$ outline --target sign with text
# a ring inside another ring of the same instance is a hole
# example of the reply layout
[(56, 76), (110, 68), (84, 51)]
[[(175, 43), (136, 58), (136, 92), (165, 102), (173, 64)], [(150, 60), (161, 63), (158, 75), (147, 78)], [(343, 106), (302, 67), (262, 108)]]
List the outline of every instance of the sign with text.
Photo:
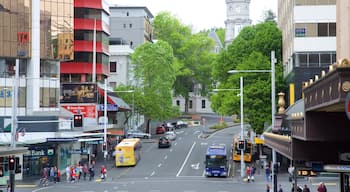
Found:
[[(118, 105), (114, 104), (107, 104), (107, 111), (118, 111)], [(99, 104), (98, 107), (98, 111), (104, 111), (104, 104)]]
[(62, 105), (62, 107), (63, 107), (74, 114), (81, 114), (85, 117), (83, 118), (96, 118), (96, 105)]
[(74, 83), (70, 84), (62, 84), (61, 91), (61, 103), (96, 103), (97, 101), (97, 85), (94, 83)]

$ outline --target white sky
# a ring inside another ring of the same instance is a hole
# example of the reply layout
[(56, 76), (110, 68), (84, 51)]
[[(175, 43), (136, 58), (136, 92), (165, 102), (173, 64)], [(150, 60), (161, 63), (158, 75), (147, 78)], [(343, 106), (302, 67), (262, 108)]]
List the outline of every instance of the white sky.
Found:
[[(125, 5), (142, 6), (146, 6), (155, 17), (159, 11), (166, 11), (170, 12), (178, 18), (184, 24), (188, 25), (192, 25), (194, 30), (197, 31), (204, 29), (209, 29), (213, 27), (225, 27), (224, 21), (226, 20), (226, 5), (225, 0), (106, 0), (111, 4)], [(277, 15), (277, 0), (251, 0), (250, 7), (250, 17), (253, 21), (253, 25), (262, 20), (263, 11), (270, 9)]]

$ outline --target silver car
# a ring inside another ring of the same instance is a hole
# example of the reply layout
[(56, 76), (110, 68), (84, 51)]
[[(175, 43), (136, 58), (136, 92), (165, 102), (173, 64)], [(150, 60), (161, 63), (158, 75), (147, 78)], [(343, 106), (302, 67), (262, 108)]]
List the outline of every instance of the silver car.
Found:
[(127, 134), (127, 137), (130, 138), (147, 138), (147, 139), (151, 138), (151, 134), (142, 132), (138, 130), (129, 130)]
[(165, 137), (170, 140), (172, 140), (172, 141), (176, 139), (176, 133), (173, 131), (169, 131), (165, 133)]

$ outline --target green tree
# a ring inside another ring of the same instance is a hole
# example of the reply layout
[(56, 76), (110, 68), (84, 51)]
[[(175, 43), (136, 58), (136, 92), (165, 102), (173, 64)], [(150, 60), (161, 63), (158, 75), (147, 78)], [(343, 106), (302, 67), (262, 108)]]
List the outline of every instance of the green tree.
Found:
[(173, 63), (174, 61), (173, 51), (171, 47), (167, 42), (159, 40), (155, 43), (146, 43), (136, 48), (131, 57), (135, 66), (134, 70), (135, 78), (139, 79), (141, 83), (141, 87), (142, 97), (139, 98), (142, 100), (142, 105), (139, 106), (140, 113), (144, 114), (147, 120), (147, 130), (149, 130), (149, 124), (150, 120), (163, 120), (173, 116), (178, 112), (172, 105), (172, 86), (175, 80), (175, 76)]
[(156, 16), (153, 23), (155, 28), (155, 32), (156, 38), (168, 42), (174, 50), (175, 60), (175, 67), (176, 79), (173, 87), (175, 96), (181, 96), (185, 98), (185, 111), (188, 111), (189, 92), (194, 92), (194, 85), (200, 85), (197, 93), (204, 95), (206, 95), (208, 89), (208, 85), (211, 85), (210, 72), (214, 55), (210, 52), (214, 49), (214, 41), (208, 37), (206, 33), (191, 34), (190, 27), (184, 25), (175, 17), (168, 12), (162, 12)]
[[(275, 67), (276, 73), (276, 90), (281, 91), (285, 90), (282, 71), (283, 67), (281, 63), (281, 56), (282, 36), (280, 31), (274, 22), (265, 22), (253, 26), (245, 27), (228, 47), (227, 50), (222, 51), (214, 64), (214, 68), (212, 73), (214, 80), (220, 82), (218, 89), (223, 88), (229, 89), (234, 88), (239, 88), (239, 78), (243, 75), (244, 83), (244, 89), (243, 93), (244, 99), (244, 120), (250, 124), (252, 129), (257, 133), (262, 133), (264, 129), (264, 125), (271, 122), (271, 73), (249, 73), (229, 74), (226, 72), (233, 69), (240, 70), (271, 70), (270, 56), (273, 49), (276, 53), (277, 63)], [(240, 97), (233, 96), (234, 93), (221, 92), (211, 96), (212, 106), (213, 110), (225, 114), (240, 114)]]

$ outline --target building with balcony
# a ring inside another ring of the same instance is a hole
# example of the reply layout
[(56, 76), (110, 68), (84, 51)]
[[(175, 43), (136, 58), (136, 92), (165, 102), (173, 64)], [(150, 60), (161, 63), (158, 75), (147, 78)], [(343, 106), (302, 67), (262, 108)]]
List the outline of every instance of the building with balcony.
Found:
[(284, 76), (289, 86), (289, 91), (287, 94), (287, 103), (291, 105), (297, 100), (303, 98), (302, 90), (303, 86), (303, 82), (313, 78), (316, 74), (320, 74), (322, 70), (327, 70), (329, 65), (336, 61), (336, 0), (315, 1), (303, 0), (278, 0), (278, 25), (282, 32), (283, 59), (284, 71)]
[[(105, 0), (93, 0), (89, 1), (79, 0), (74, 0), (74, 17), (71, 19), (74, 20), (73, 30), (74, 34), (74, 42), (72, 45), (74, 52), (74, 58), (68, 56), (69, 60), (60, 63), (61, 83), (75, 82), (89, 82), (102, 81), (108, 76), (109, 56), (109, 37), (110, 33), (109, 24), (109, 7)], [(96, 80), (92, 80), (94, 71), (96, 75)], [(67, 48), (72, 49), (68, 45)], [(95, 71), (93, 68), (95, 65)]]

